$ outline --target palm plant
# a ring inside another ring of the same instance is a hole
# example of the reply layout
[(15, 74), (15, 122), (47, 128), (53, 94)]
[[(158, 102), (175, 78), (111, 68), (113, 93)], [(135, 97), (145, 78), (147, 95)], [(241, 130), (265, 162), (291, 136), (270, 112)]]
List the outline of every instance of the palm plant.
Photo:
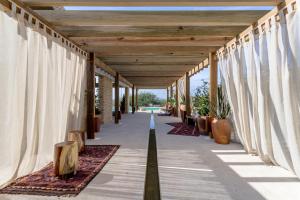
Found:
[(229, 116), (231, 109), (229, 104), (224, 94), (223, 93), (222, 88), (220, 85), (218, 88), (217, 102), (216, 104), (212, 103), (210, 105), (212, 114), (218, 119), (225, 119)]

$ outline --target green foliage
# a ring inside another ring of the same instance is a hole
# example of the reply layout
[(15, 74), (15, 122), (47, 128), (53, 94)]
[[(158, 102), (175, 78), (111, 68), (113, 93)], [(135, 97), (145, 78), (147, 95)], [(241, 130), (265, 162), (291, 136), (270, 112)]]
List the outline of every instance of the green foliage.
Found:
[(202, 80), (200, 86), (196, 88), (196, 91), (195, 96), (194, 96), (192, 101), (193, 101), (194, 108), (195, 108), (200, 116), (206, 116), (209, 114), (210, 110), (209, 93), (208, 82), (203, 80)]
[(222, 88), (220, 85), (218, 88), (217, 105), (215, 105), (211, 104), (211, 108), (212, 112), (216, 118), (221, 119), (225, 119), (229, 116), (231, 109), (229, 104), (223, 93)]
[(158, 105), (163, 106), (166, 102), (167, 101), (158, 98), (155, 94), (148, 92), (143, 92), (138, 95), (138, 106), (143, 106)]
[(186, 105), (186, 99), (185, 95), (182, 94), (180, 98), (180, 104), (185, 105)]
[(175, 107), (176, 101), (174, 97), (173, 97), (169, 99), (169, 102), (172, 107)]

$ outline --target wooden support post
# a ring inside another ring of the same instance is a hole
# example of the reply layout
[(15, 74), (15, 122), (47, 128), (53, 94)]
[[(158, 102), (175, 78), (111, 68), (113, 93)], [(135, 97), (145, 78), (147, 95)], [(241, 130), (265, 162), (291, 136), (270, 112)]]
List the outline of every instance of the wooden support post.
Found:
[(170, 98), (173, 98), (174, 97), (173, 90), (173, 83), (170, 88)]
[(136, 110), (137, 112), (139, 107), (138, 104), (138, 88), (136, 88), (136, 101), (135, 102)]
[(169, 94), (169, 87), (167, 87), (167, 102), (169, 102), (169, 97), (170, 99)]
[(129, 88), (127, 87), (125, 87), (125, 113), (128, 114), (129, 108)]
[(87, 100), (87, 111), (86, 124), (87, 138), (90, 139), (94, 139), (95, 137), (94, 121), (95, 113), (95, 54), (93, 53), (89, 53), (89, 56), (87, 62), (87, 88), (86, 92)]
[(132, 105), (132, 114), (136, 113), (135, 112), (135, 87), (133, 84), (132, 89), (132, 103), (131, 101)]
[(190, 116), (191, 114), (190, 99), (190, 81), (189, 72), (186, 72), (185, 77), (185, 90), (186, 106), (186, 110), (187, 116)]
[(115, 124), (118, 124), (119, 122), (119, 74), (120, 73), (116, 72), (115, 79)]
[[(216, 106), (217, 104), (217, 99), (218, 81), (218, 70), (216, 58), (216, 54), (215, 52), (211, 52), (209, 53), (209, 57), (210, 75), (210, 82), (209, 95), (211, 106)], [(214, 117), (214, 115), (212, 111), (210, 113), (211, 118), (212, 117)]]
[(176, 87), (175, 96), (176, 104), (175, 102), (176, 111), (176, 115), (178, 118), (179, 109), (178, 111), (179, 107), (179, 102), (178, 101), (179, 95), (178, 84), (178, 80), (176, 80)]

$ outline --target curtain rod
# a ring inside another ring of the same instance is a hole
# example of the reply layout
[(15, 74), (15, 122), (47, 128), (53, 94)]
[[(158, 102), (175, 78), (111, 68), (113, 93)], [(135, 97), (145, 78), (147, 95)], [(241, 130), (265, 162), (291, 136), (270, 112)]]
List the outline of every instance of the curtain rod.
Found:
[(20, 16), (29, 23), (33, 25), (38, 25), (37, 27), (44, 31), (50, 36), (59, 39), (61, 43), (66, 45), (70, 48), (75, 50), (77, 52), (87, 58), (88, 54), (88, 53), (82, 49), (74, 42), (70, 40), (65, 36), (54, 29), (48, 22), (25, 5), (21, 2), (17, 0), (2, 0), (4, 1), (0, 1), (0, 4), (2, 4), (4, 9), (2, 10), (7, 13), (11, 12), (12, 13)]
[(271, 23), (271, 18), (275, 17), (276, 21), (280, 21), (280, 18), (279, 13), (282, 12), (286, 15), (287, 15), (289, 11), (288, 8), (290, 5), (293, 11), (297, 10), (296, 0), (286, 0), (285, 2), (281, 2), (278, 6), (261, 18), (256, 22), (234, 38), (222, 47), (217, 51), (217, 55), (222, 55), (227, 54), (227, 52), (231, 50), (229, 49), (234, 49), (235, 47), (243, 42), (243, 40), (247, 42), (248, 40), (249, 42), (249, 36), (251, 32), (254, 32), (255, 34), (259, 34), (259, 29), (264, 30), (265, 30), (265, 28), (266, 24)]

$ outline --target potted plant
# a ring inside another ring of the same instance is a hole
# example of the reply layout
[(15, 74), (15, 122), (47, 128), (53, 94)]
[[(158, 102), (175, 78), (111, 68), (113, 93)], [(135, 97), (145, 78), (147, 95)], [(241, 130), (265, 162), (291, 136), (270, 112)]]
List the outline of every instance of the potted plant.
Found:
[(175, 98), (172, 97), (171, 99), (170, 97), (169, 104), (170, 105), (172, 109), (171, 113), (174, 117), (176, 114), (176, 109), (175, 108), (176, 104), (175, 106), (176, 102)]
[(125, 112), (126, 107), (125, 109), (126, 106), (126, 99), (125, 95), (123, 95), (122, 100), (120, 104), (120, 110), (123, 115)]
[(186, 99), (184, 95), (181, 95), (180, 100), (180, 110), (185, 111), (186, 111)]
[(218, 89), (217, 104), (218, 105), (211, 104), (211, 110), (214, 116), (214, 118), (212, 121), (212, 134), (214, 138), (216, 143), (221, 144), (228, 144), (230, 143), (231, 135), (231, 126), (229, 120), (227, 119), (230, 113), (230, 106), (224, 95), (222, 91), (222, 89), (219, 85)]
[(99, 132), (101, 127), (102, 122), (102, 118), (101, 111), (98, 107), (95, 107), (95, 111), (94, 124), (94, 128), (95, 132)]
[(184, 95), (181, 95), (180, 100), (180, 115), (183, 123), (184, 121), (185, 123), (186, 117), (186, 99)]
[(99, 132), (101, 127), (102, 122), (103, 124), (102, 114), (100, 106), (101, 100), (100, 96), (99, 87), (96, 87), (95, 98), (95, 111), (94, 124), (94, 128), (95, 132)]
[(208, 82), (203, 80), (202, 80), (201, 84), (196, 90), (195, 95), (193, 98), (193, 103), (196, 110), (199, 116), (197, 119), (197, 125), (200, 133), (207, 135), (211, 130), (211, 125), (210, 127), (211, 122), (211, 118), (209, 116), (210, 109), (209, 94)]

